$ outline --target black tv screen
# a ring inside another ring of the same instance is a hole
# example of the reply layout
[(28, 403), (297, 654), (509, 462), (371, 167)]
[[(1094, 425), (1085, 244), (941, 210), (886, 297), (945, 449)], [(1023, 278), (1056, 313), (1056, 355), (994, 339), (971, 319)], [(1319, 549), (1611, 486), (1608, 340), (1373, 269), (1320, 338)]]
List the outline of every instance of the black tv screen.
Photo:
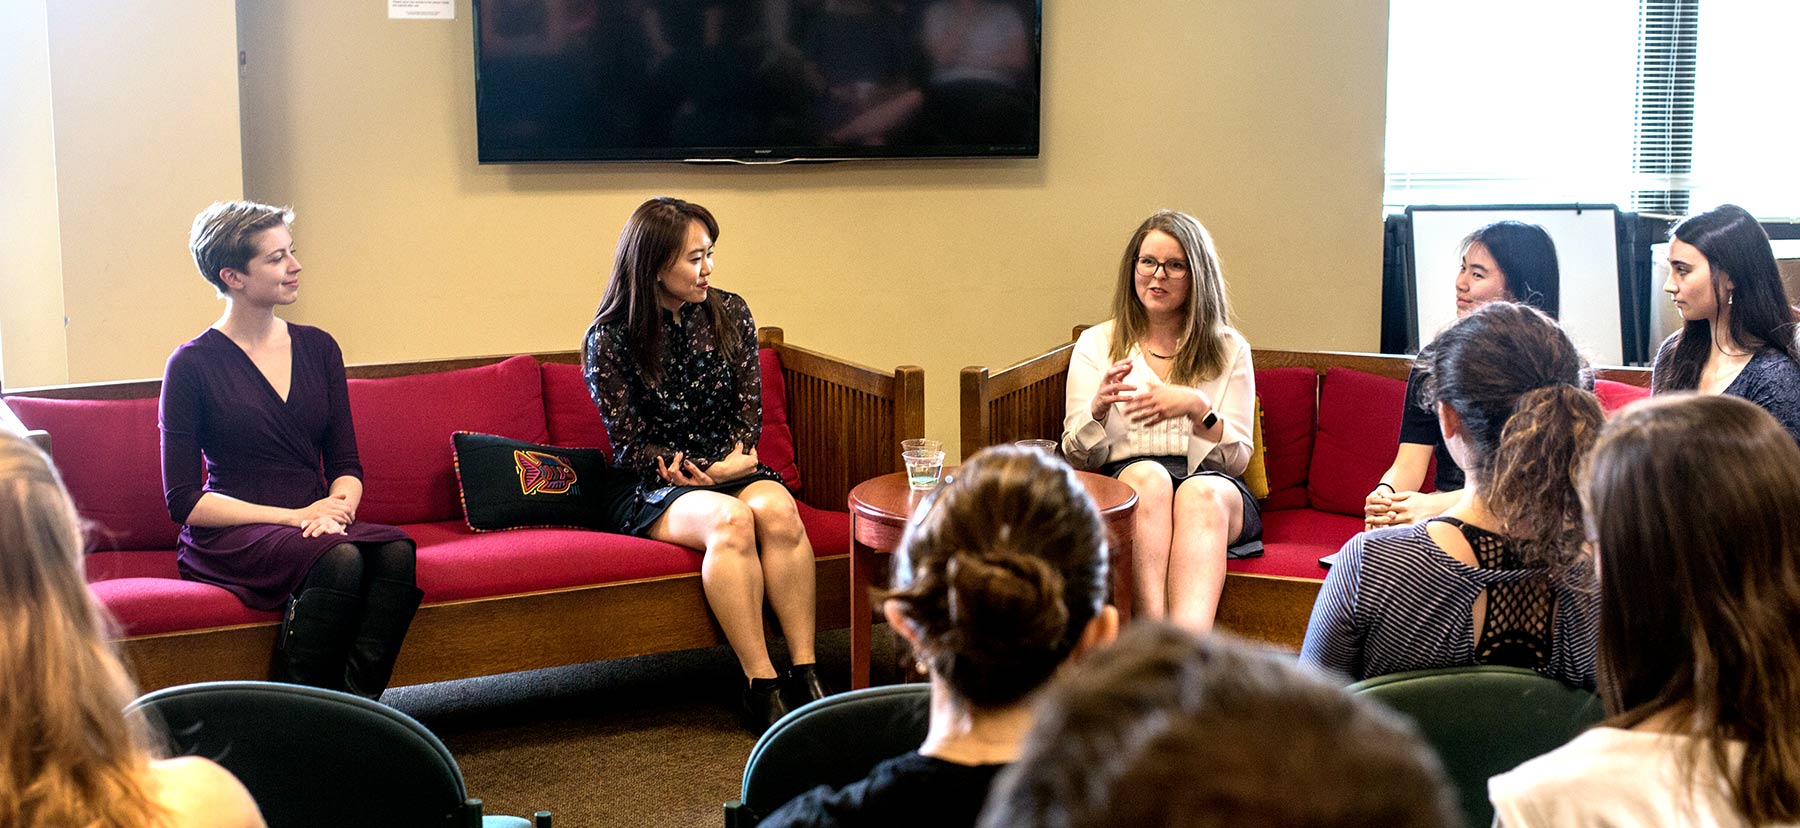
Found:
[(1042, 16), (1038, 0), (474, 0), (478, 149), (481, 163), (641, 160), (759, 160), (897, 157), (1034, 157), (1038, 154)]

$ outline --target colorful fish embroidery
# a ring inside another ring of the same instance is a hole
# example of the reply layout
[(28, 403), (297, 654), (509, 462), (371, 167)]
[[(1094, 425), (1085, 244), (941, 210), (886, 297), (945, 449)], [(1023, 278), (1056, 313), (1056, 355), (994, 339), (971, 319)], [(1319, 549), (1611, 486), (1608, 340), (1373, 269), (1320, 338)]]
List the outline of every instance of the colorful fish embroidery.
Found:
[(577, 481), (577, 475), (565, 458), (534, 451), (516, 450), (513, 452), (523, 494), (567, 494), (573, 489)]

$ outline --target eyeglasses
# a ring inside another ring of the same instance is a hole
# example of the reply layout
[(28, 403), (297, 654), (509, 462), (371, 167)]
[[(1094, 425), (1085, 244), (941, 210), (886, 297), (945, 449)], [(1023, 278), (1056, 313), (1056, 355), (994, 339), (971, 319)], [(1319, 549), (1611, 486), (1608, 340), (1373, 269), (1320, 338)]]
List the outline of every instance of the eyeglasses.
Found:
[(1138, 256), (1135, 261), (1135, 271), (1138, 276), (1146, 278), (1153, 278), (1160, 270), (1166, 278), (1172, 280), (1181, 280), (1187, 278), (1189, 271), (1187, 263), (1178, 259), (1172, 259), (1165, 261), (1160, 261), (1148, 256)]

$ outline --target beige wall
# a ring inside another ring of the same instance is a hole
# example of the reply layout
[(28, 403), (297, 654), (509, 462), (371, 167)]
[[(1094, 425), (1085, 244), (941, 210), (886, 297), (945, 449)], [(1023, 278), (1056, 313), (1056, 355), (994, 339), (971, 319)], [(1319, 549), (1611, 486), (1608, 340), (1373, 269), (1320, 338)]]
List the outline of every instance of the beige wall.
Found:
[[(967, 364), (1000, 366), (1064, 339), (1073, 324), (1104, 319), (1117, 256), (1129, 232), (1150, 210), (1169, 206), (1198, 214), (1218, 239), (1241, 327), (1255, 344), (1276, 347), (1368, 349), (1377, 346), (1386, 14), (1385, 0), (1067, 0), (1045, 4), (1042, 159), (1021, 161), (881, 162), (777, 168), (730, 168), (651, 164), (483, 167), (475, 164), (470, 8), (459, 2), (456, 21), (388, 21), (382, 3), (304, 3), (240, 0), (237, 25), (248, 60), (241, 82), (244, 189), (248, 197), (292, 204), (306, 277), (291, 318), (331, 329), (353, 362), (575, 347), (601, 292), (618, 228), (633, 207), (648, 195), (671, 193), (709, 205), (723, 222), (715, 282), (747, 296), (760, 323), (785, 327), (791, 341), (883, 367), (915, 362), (928, 371), (929, 431), (955, 444), (957, 372)], [(115, 377), (155, 374), (165, 353), (211, 315), (207, 312), (133, 331), (135, 347), (112, 354), (103, 372)], [(130, 275), (188, 301), (198, 282), (184, 262), (150, 265)], [(70, 329), (71, 364), (92, 351), (92, 329)], [(179, 254), (184, 216), (158, 242)], [(71, 293), (71, 310), (87, 311), (99, 298)], [(193, 198), (187, 217), (210, 198)]]
[(146, 3), (133, 0), (49, 2), (51, 83), (54, 106), (64, 297), (68, 319), (68, 377), (71, 383), (160, 374), (167, 352), (218, 316), (211, 292), (194, 272), (184, 244), (191, 216), (214, 199), (239, 197), (242, 187), (235, 60), (236, 34), (232, 0), (188, 0)]
[(14, 176), (24, 183), (23, 197), (0, 213), (0, 257), (5, 301), (0, 326), (6, 348), (4, 382), (11, 387), (157, 375), (170, 348), (217, 317), (218, 309), (185, 252), (186, 226), (196, 211), (217, 198), (236, 198), (242, 191), (233, 0), (47, 2), (43, 0), (6, 0), (6, 52), (6, 191), (12, 200)]
[(310, 276), (292, 317), (332, 329), (353, 361), (575, 347), (597, 301), (619, 226), (634, 206), (650, 194), (669, 193), (705, 203), (722, 219), (716, 284), (745, 294), (761, 323), (783, 326), (792, 341), (882, 367), (915, 362), (928, 372), (928, 430), (954, 444), (957, 373), (965, 364), (1003, 365), (1063, 339), (1073, 324), (1105, 318), (1114, 263), (1128, 234), (1148, 211), (1167, 206), (1194, 212), (1218, 239), (1243, 331), (1259, 346), (1371, 349), (1377, 345), (1386, 21), (1385, 0), (1127, 0), (1067, 0), (1045, 4), (1042, 159), (1032, 161), (890, 162), (751, 169), (651, 164), (532, 167), (475, 165), (471, 18), (464, 2), (454, 22), (387, 21), (379, 3), (304, 4), (243, 0), (245, 187), (250, 197), (291, 203), (301, 212), (296, 232)]
[(0, 114), (0, 192), (7, 194), (0, 198), (0, 382), (17, 385), (67, 382), (67, 353), (63, 328), (62, 267), (57, 202), (46, 11), (43, 0), (0, 0)]

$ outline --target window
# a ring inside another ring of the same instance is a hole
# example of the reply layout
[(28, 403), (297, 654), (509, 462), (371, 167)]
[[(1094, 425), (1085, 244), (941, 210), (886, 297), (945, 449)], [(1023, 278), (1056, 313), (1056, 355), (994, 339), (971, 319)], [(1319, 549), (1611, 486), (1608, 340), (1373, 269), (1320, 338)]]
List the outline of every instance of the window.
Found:
[(1800, 4), (1785, 0), (1513, 0), (1504, 4), (1466, 0), (1391, 0), (1385, 204), (1392, 211), (1411, 204), (1614, 202), (1624, 209), (1678, 213), (1731, 200), (1766, 218), (1800, 215), (1800, 165), (1793, 149), (1800, 109), (1781, 99), (1791, 73), (1781, 57), (1800, 41)]

